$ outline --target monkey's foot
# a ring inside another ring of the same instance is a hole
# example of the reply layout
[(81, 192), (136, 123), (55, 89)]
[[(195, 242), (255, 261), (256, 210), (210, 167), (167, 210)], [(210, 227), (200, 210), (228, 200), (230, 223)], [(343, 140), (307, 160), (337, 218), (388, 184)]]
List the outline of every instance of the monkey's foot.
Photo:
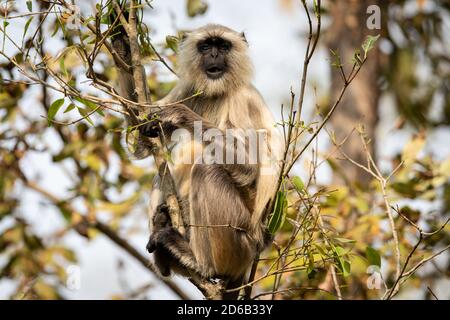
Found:
[(173, 233), (176, 233), (176, 231), (170, 227), (164, 227), (164, 228), (157, 230), (153, 231), (146, 246), (148, 252), (151, 253), (158, 249), (166, 249), (165, 244), (166, 240), (171, 239)]
[(171, 266), (174, 260), (172, 256), (166, 248), (161, 244), (163, 243), (158, 242), (158, 236), (153, 233), (150, 237), (146, 247), (148, 252), (154, 254), (154, 260), (155, 264), (161, 275), (165, 277), (170, 276), (171, 272)]
[(146, 248), (149, 253), (153, 253), (156, 249), (157, 246), (155, 241), (151, 238), (153, 237), (151, 235), (147, 243)]
[(172, 226), (171, 221), (169, 214), (169, 207), (164, 203), (163, 203), (159, 205), (158, 206), (153, 216), (152, 224), (153, 222), (153, 232), (157, 232), (164, 228)]

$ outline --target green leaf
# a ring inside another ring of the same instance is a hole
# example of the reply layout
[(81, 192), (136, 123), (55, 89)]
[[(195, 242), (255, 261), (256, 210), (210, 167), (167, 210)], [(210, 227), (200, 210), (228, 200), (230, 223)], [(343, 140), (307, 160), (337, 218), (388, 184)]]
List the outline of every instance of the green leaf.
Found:
[(326, 248), (316, 243), (317, 244), (314, 244), (315, 247), (321, 256), (323, 260), (324, 259), (325, 259), (329, 257), (329, 256), (326, 251)]
[(71, 222), (72, 213), (67, 207), (67, 203), (63, 201), (60, 202), (56, 204), (60, 211), (63, 217), (67, 222)]
[(304, 183), (300, 177), (296, 176), (292, 179), (292, 182), (294, 186), (298, 192), (303, 192), (305, 188), (305, 187)]
[(308, 279), (314, 279), (317, 272), (316, 271), (314, 267), (314, 261), (315, 263), (314, 256), (310, 250), (308, 253), (308, 264), (307, 271)]
[(3, 40), (2, 51), (6, 50), (5, 49), (6, 37), (7, 32), (6, 34), (6, 28), (9, 24), (9, 21), (8, 23), (5, 19), (5, 21), (3, 21), (3, 30), (1, 30), (3, 33)]
[(62, 55), (59, 61), (60, 68), (62, 72), (63, 72), (66, 77), (70, 77), (69, 76), (68, 72), (65, 66), (65, 57), (63, 56)]
[(338, 263), (338, 266), (342, 273), (345, 278), (351, 274), (351, 265), (349, 261), (344, 259), (344, 257), (346, 253), (345, 249), (339, 246), (335, 247), (333, 246), (334, 251), (335, 253), (335, 257)]
[(54, 101), (49, 108), (47, 118), (48, 116), (48, 126), (52, 125), (51, 124), (51, 121), (55, 118), (56, 114), (60, 108), (61, 108), (64, 103), (64, 98), (62, 98)]
[(317, 18), (320, 14), (320, 12), (319, 7), (317, 1), (318, 0), (314, 0), (313, 3), (314, 12)]
[(91, 22), (96, 20), (95, 19), (93, 16), (89, 16), (91, 17), (86, 18), (83, 23), (83, 24), (81, 25), (86, 26)]
[(32, 2), (33, 1), (29, 0), (27, 2), (26, 0), (26, 5), (29, 12), (32, 12)]
[(30, 24), (32, 21), (34, 17), (30, 17), (27, 21), (24, 28), (23, 37), (24, 38), (30, 25)]
[(79, 107), (77, 107), (78, 111), (82, 117), (84, 117), (86, 121), (88, 121), (93, 127), (94, 125), (94, 123), (93, 122), (88, 115), (89, 113), (86, 109)]
[(317, 273), (318, 272), (314, 269), (310, 269), (312, 268), (308, 267), (307, 272), (308, 279), (314, 279)]
[(381, 257), (378, 251), (375, 249), (369, 246), (368, 246), (365, 251), (366, 258), (368, 259), (370, 265), (375, 265), (379, 267), (381, 267)]
[(178, 51), (178, 47), (179, 39), (177, 37), (168, 35), (166, 38), (166, 42), (167, 46), (168, 47), (174, 51), (176, 54)]
[(339, 68), (343, 66), (341, 62), (341, 59), (338, 51), (336, 50), (330, 49), (330, 50), (332, 57), (331, 66), (335, 68)]
[(337, 241), (345, 244), (346, 243), (356, 243), (356, 241), (352, 239), (349, 239), (336, 237), (336, 238), (333, 239)]
[(376, 43), (380, 36), (381, 35), (373, 36), (369, 36), (371, 35), (367, 36), (362, 46), (364, 53), (364, 58), (366, 58), (369, 51), (373, 49)]
[(354, 55), (352, 61), (355, 64), (359, 66), (363, 65), (362, 64), (361, 56), (361, 52), (360, 49), (356, 49), (354, 53)]
[(91, 110), (96, 110), (96, 113), (103, 117), (105, 116), (104, 112), (100, 109), (102, 108), (97, 108), (97, 105), (90, 101), (85, 99), (83, 99), (79, 97), (75, 97), (75, 100), (81, 103), (87, 107)]
[(72, 103), (70, 104), (69, 105), (65, 110), (64, 113), (67, 113), (71, 111), (76, 107), (75, 104)]
[(351, 265), (350, 261), (346, 260), (344, 260), (342, 265), (342, 269), (344, 277), (347, 277), (351, 275)]
[(107, 25), (111, 25), (112, 21), (110, 20), (114, 17), (112, 17), (113, 8), (111, 7), (107, 10), (104, 13), (100, 5), (98, 4), (99, 5), (99, 9), (96, 10), (100, 13), (101, 13), (100, 23), (103, 24)]
[(51, 37), (54, 37), (60, 28), (61, 26), (61, 24), (59, 20), (58, 19), (55, 23), (55, 27), (53, 33), (52, 32)]
[(283, 225), (285, 220), (285, 216), (287, 204), (286, 193), (282, 191), (278, 191), (275, 203), (275, 206), (273, 214), (272, 214), (269, 222), (268, 229), (271, 234), (275, 234)]

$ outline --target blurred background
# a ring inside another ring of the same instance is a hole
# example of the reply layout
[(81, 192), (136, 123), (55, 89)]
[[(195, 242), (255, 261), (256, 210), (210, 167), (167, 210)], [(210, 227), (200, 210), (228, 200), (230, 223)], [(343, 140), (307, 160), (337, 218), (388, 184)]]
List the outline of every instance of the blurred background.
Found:
[[(64, 50), (81, 41), (77, 30), (64, 29), (65, 21), (57, 10), (43, 21), (42, 15), (26, 13), (46, 11), (50, 5), (44, 1), (2, 1), (0, 7), (0, 151), (0, 299), (127, 299), (175, 299), (179, 296), (99, 228), (82, 225), (80, 217), (95, 217), (147, 259), (145, 247), (149, 235), (146, 211), (153, 173), (152, 160), (131, 160), (125, 152), (122, 133), (116, 130), (124, 126), (120, 114), (96, 115), (70, 126), (55, 124), (48, 126), (45, 118), (52, 103), (63, 96), (41, 85), (26, 83), (11, 58), (21, 65), (28, 58), (27, 49), (36, 66), (42, 58), (81, 91), (102, 95), (87, 82), (82, 60), (75, 50)], [(370, 143), (366, 151), (358, 134), (351, 134), (341, 149), (353, 160), (366, 164), (367, 151), (374, 157), (381, 171), (388, 176), (403, 160), (403, 165), (392, 177), (387, 190), (392, 205), (427, 232), (437, 229), (448, 219), (450, 211), (450, 44), (450, 4), (446, 1), (419, 0), (399, 1), (323, 1), (323, 23), (318, 50), (311, 61), (306, 91), (303, 121), (314, 125), (330, 108), (342, 87), (342, 78), (334, 66), (331, 51), (339, 52), (345, 70), (350, 72), (352, 55), (368, 35), (380, 35), (376, 49), (371, 52), (364, 68), (352, 84), (338, 109), (309, 152), (295, 165), (294, 172), (313, 190), (324, 188), (335, 190), (319, 201), (329, 230), (347, 251), (351, 271), (341, 270), (337, 276), (345, 299), (376, 299), (382, 295), (384, 288), (369, 289), (366, 283), (371, 274), (367, 269), (378, 256), (383, 279), (389, 284), (395, 280), (391, 233), (382, 205), (381, 191), (369, 174), (336, 154), (330, 155), (334, 139), (341, 141), (352, 131), (363, 130)], [(309, 22), (300, 1), (288, 0), (217, 1), (155, 0), (144, 10), (143, 21), (148, 26), (151, 41), (169, 64), (176, 64), (176, 51), (166, 37), (210, 23), (219, 23), (245, 33), (255, 70), (254, 82), (277, 119), (281, 120), (281, 106), (290, 104), (290, 91), (299, 92)], [(450, 299), (450, 257), (447, 250), (424, 266), (404, 285), (398, 297), (409, 299)], [(308, 270), (295, 272), (282, 279), (286, 288), (296, 286), (304, 288), (275, 298), (282, 299), (333, 299), (326, 265), (312, 263)], [(150, 53), (145, 59), (149, 85), (155, 100), (168, 92), (177, 79)], [(448, 226), (422, 243), (412, 258), (411, 265), (449, 245), (450, 235)], [(403, 263), (418, 239), (417, 230), (395, 213)], [(76, 120), (89, 110), (89, 103), (66, 100), (56, 119), (64, 122)], [(96, 70), (105, 80), (114, 83), (116, 76), (111, 58), (104, 52), (99, 54)], [(185, 279), (174, 275), (173, 280), (188, 297), (199, 299), (203, 296)], [(74, 1), (84, 16), (94, 15), (97, 1)], [(280, 245), (287, 240), (291, 229), (287, 226), (277, 234), (276, 240)], [(257, 292), (267, 291), (272, 284), (269, 279), (258, 284)], [(379, 8), (379, 27), (369, 29), (368, 20), (375, 18)], [(316, 158), (324, 160), (312, 173), (309, 164)], [(368, 253), (367, 247), (374, 249), (376, 258)], [(265, 254), (277, 252), (272, 246)], [(49, 75), (39, 74), (46, 82)]]

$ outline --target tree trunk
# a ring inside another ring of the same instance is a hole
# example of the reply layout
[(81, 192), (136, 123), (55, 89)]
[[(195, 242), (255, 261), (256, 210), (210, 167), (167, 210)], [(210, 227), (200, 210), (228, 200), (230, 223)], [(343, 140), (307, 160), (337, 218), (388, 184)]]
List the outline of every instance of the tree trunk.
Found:
[[(374, 147), (375, 131), (378, 119), (378, 104), (380, 91), (378, 83), (380, 73), (379, 60), (379, 50), (375, 49), (370, 52), (369, 57), (363, 68), (350, 86), (338, 110), (330, 120), (338, 143), (344, 139), (350, 132), (354, 128), (360, 124), (364, 126), (367, 136), (372, 142), (369, 149), (373, 156), (375, 152)], [(380, 5), (380, 1), (369, 0), (344, 0), (330, 2), (330, 17), (332, 21), (331, 25), (327, 32), (326, 41), (329, 48), (338, 51), (347, 74), (349, 74), (351, 65), (350, 61), (354, 54), (356, 48), (360, 48), (367, 35), (374, 35), (379, 34), (381, 30), (369, 30), (366, 23), (369, 16), (366, 12), (369, 5)], [(352, 159), (363, 164), (367, 163), (367, 158), (358, 134), (354, 132), (342, 147), (343, 151)], [(364, 185), (370, 180), (370, 176), (364, 171), (347, 161), (340, 161), (339, 166), (344, 176), (351, 181), (357, 181)], [(337, 69), (333, 68), (332, 73), (331, 97), (333, 102), (343, 86), (343, 81)], [(335, 180), (341, 180), (337, 176)]]

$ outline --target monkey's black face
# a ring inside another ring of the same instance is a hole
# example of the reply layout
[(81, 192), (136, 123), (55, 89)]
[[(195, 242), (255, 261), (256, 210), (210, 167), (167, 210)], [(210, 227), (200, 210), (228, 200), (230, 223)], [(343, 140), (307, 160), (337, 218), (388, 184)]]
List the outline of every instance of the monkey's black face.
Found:
[(232, 47), (231, 42), (219, 37), (210, 37), (197, 43), (197, 48), (201, 56), (201, 66), (208, 78), (213, 79), (218, 79), (224, 75), (227, 70), (227, 55), (230, 51)]

